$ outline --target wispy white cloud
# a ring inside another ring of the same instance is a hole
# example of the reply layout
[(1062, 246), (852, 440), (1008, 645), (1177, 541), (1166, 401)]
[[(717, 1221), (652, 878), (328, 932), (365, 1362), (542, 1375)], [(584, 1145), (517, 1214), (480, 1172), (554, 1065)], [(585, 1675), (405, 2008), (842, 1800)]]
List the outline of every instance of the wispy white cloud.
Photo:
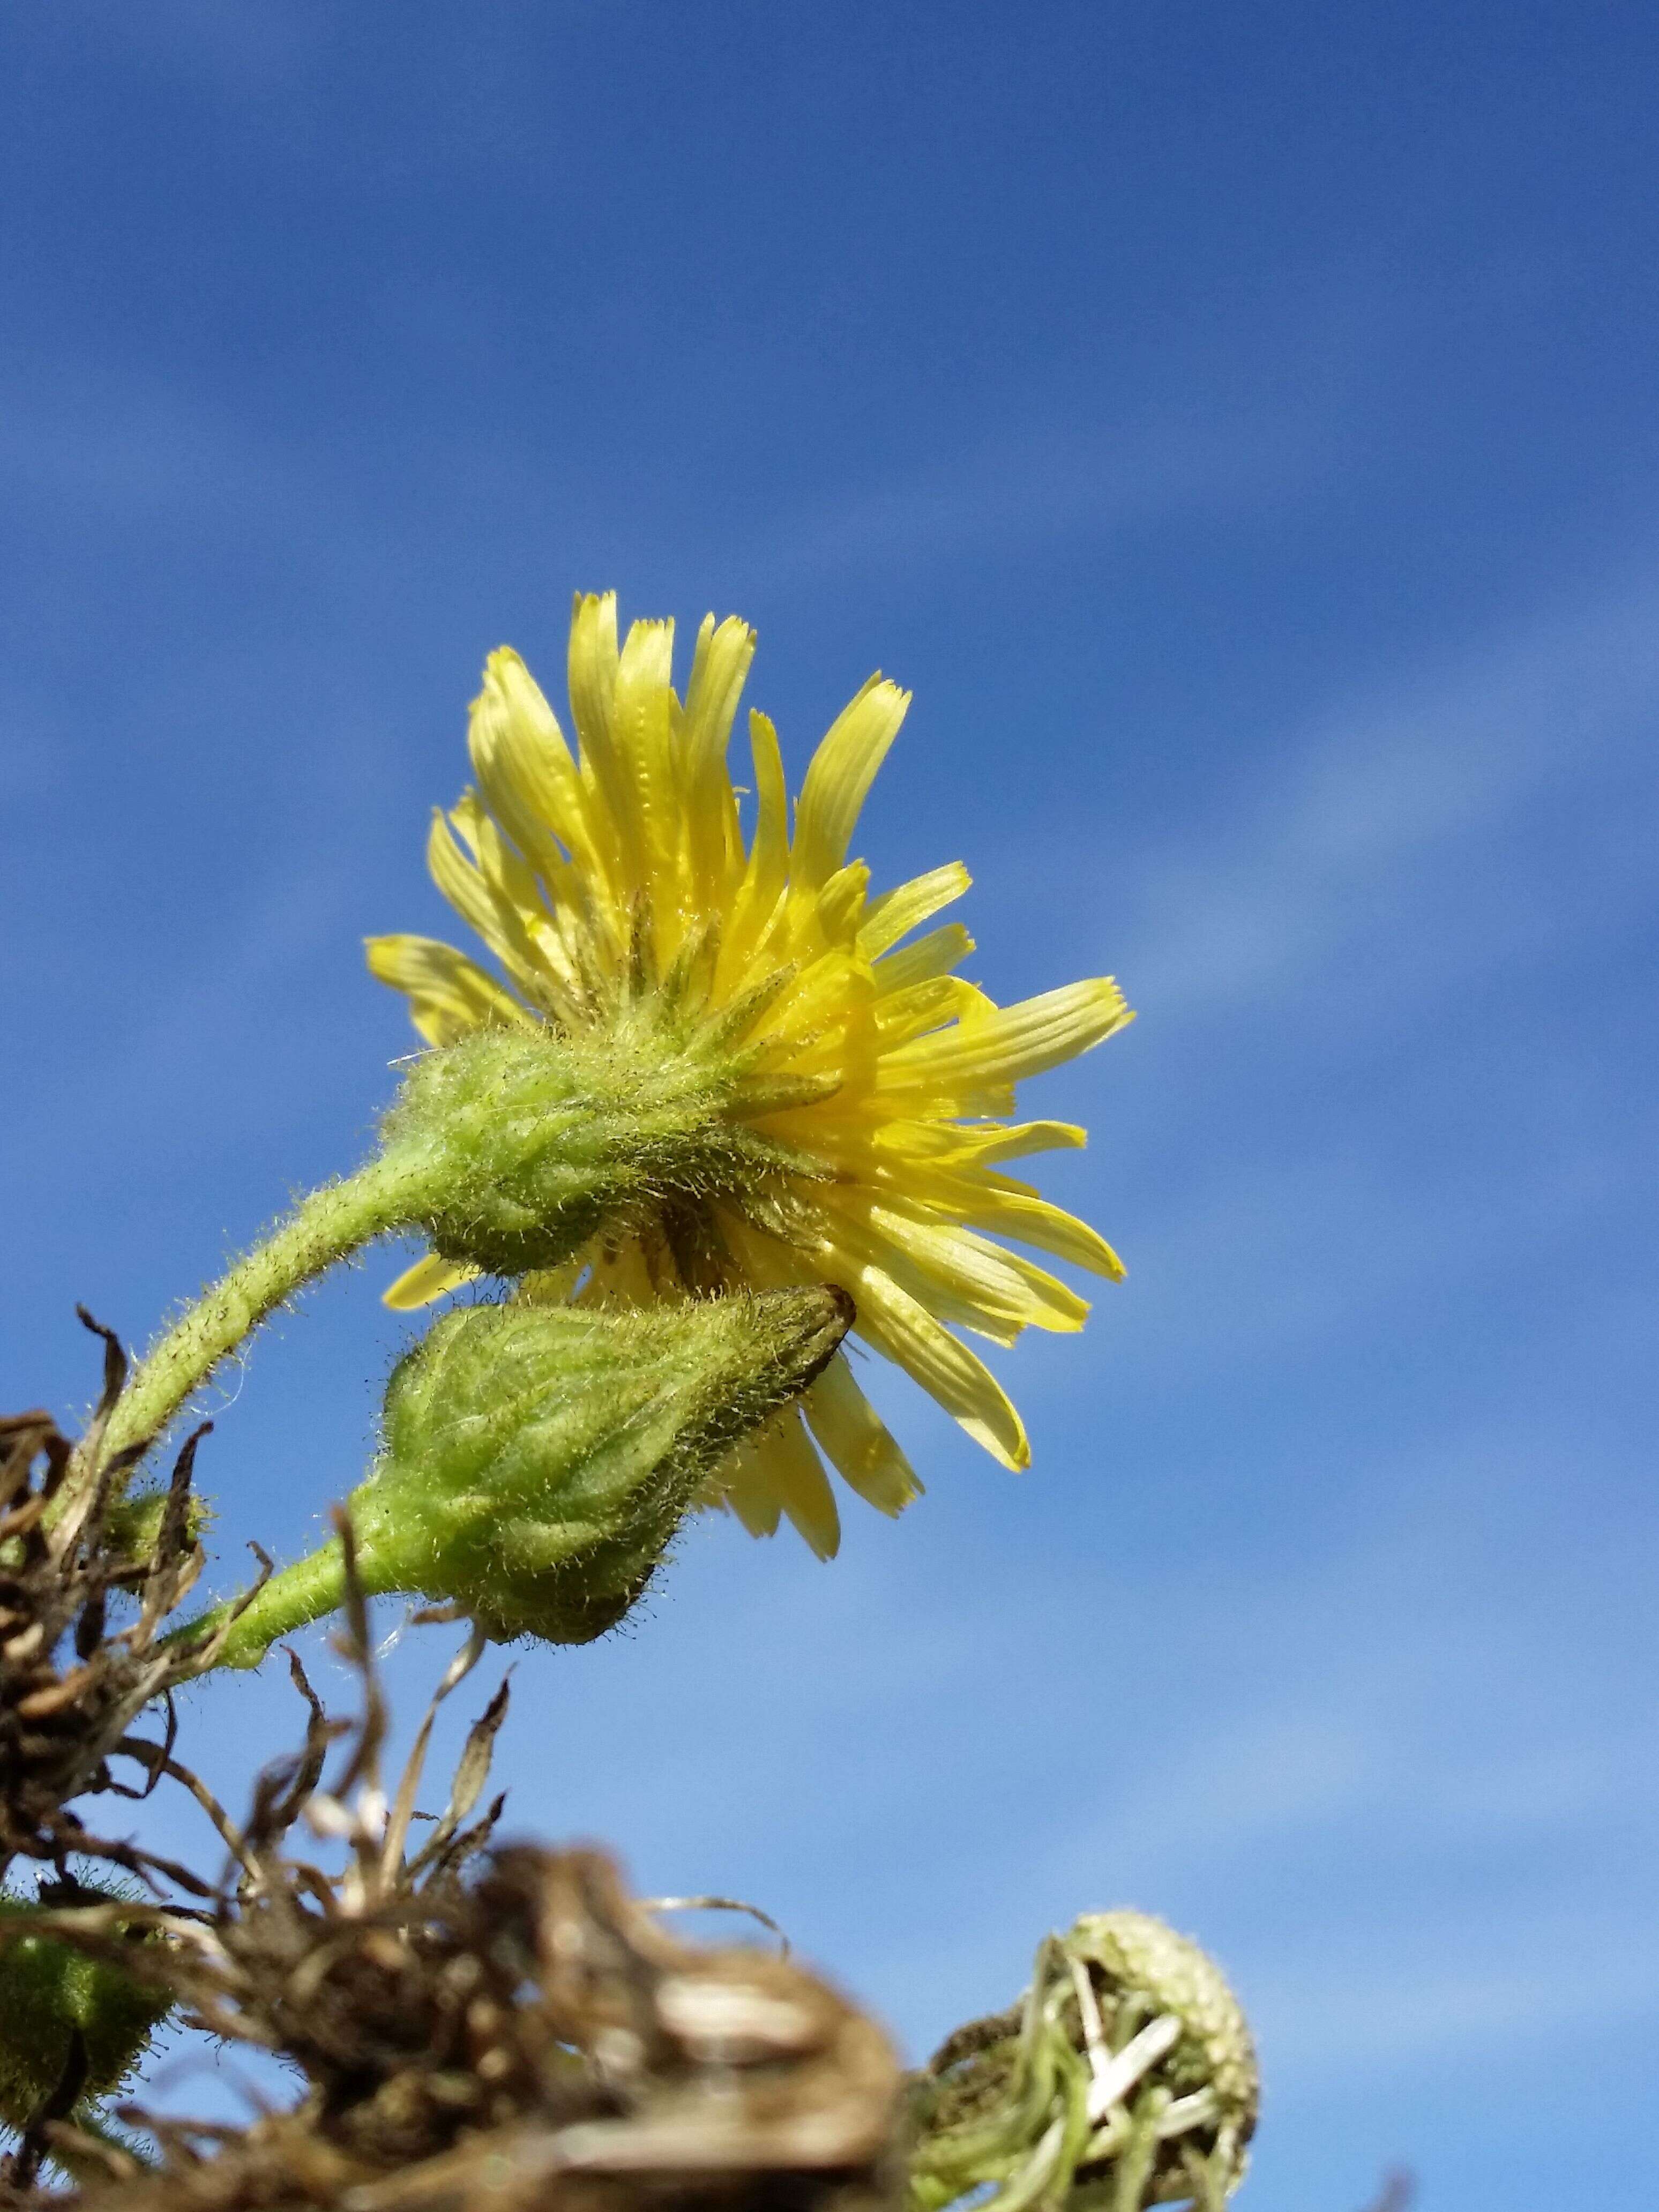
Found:
[(287, 83), (330, 33), (325, 17), (278, 4), (278, 0), (240, 0), (232, 7), (217, 0), (149, 0), (143, 8), (70, 6), (59, 11), (67, 17), (89, 20), (100, 45), (140, 61), (156, 62), (190, 79), (230, 94), (264, 94)]
[[(1593, 1248), (1605, 1224), (1644, 1188), (1647, 1132), (1628, 1109), (1627, 1023), (1588, 1030), (1576, 1054), (1523, 1059), (1521, 1038), (1549, 1032), (1569, 962), (1599, 991), (1645, 990), (1631, 927), (1654, 900), (1652, 864), (1638, 824), (1659, 798), (1659, 574), (1644, 566), (1600, 597), (1524, 621), (1433, 668), (1409, 670), (1310, 714), (1298, 734), (1271, 745), (1237, 801), (1188, 821), (1180, 850), (1117, 841), (1113, 909), (1133, 924), (1076, 961), (1123, 975), (1145, 1019), (1103, 1062), (1066, 1078), (1097, 1137), (1091, 1152), (1054, 1170), (1075, 1205), (1124, 1240), (1130, 1285), (1106, 1298), (1093, 1328), (1133, 1343), (1137, 1380), (1207, 1374), (1393, 1330), (1413, 1301), (1535, 1277), (1547, 1253)], [(1048, 908), (1098, 915), (1091, 855), (1062, 836), (1057, 852), (1005, 854), (980, 896), (987, 941), (1018, 926), (1006, 883), (1035, 886)], [(1045, 1367), (1042, 1391), (1049, 1407), (1085, 1401), (1098, 1382), (1088, 1359)], [(1588, 1292), (1550, 1328), (1563, 1346), (1600, 1297)], [(1652, 1297), (1626, 1289), (1650, 1319)]]
[(106, 519), (155, 520), (204, 511), (264, 517), (295, 512), (294, 495), (306, 471), (302, 456), (271, 447), (218, 403), (130, 364), (112, 366), (81, 352), (46, 362), (38, 350), (23, 359), (0, 351), (0, 473), (17, 492), (42, 493), (99, 510)]
[(1624, 1916), (1586, 1911), (1565, 1913), (1512, 1929), (1508, 1943), (1480, 1963), (1450, 1963), (1422, 1942), (1381, 1971), (1345, 1960), (1254, 1978), (1251, 2008), (1273, 2076), (1293, 2095), (1306, 2095), (1336, 2081), (1364, 2084), (1373, 2098), (1390, 2072), (1420, 2075), (1452, 2063), (1470, 2065), (1479, 2076), (1542, 2045), (1578, 2047), (1639, 2027), (1650, 2034), (1659, 2020), (1659, 1942)]
[[(1454, 982), (1491, 957), (1507, 955), (1528, 915), (1514, 886), (1462, 912), (1462, 942), (1437, 935), (1430, 962), (1419, 962), (1413, 897), (1426, 870), (1458, 870), (1481, 845), (1504, 834), (1519, 811), (1563, 790), (1633, 776), (1652, 782), (1659, 735), (1659, 577), (1645, 569), (1591, 604), (1559, 608), (1480, 643), (1449, 665), (1395, 677), (1318, 711), (1300, 732), (1266, 750), (1285, 767), (1236, 783), (1237, 811), (1178, 852), (1142, 854), (1132, 861), (1129, 905), (1142, 919), (1117, 957), (1165, 1016), (1249, 1003), (1350, 957), (1357, 934), (1387, 929), (1397, 942), (1402, 989)], [(1557, 905), (1547, 918), (1552, 933), (1576, 920)]]
[[(966, 1803), (994, 1805), (1009, 1790), (1033, 1808), (1018, 1878), (969, 1831), (952, 1881), (969, 1893), (988, 1887), (969, 1961), (959, 1927), (922, 1919), (901, 1934), (891, 1981), (913, 2018), (929, 1989), (941, 2024), (968, 1988), (1002, 1974), (1020, 1915), (1125, 1902), (1152, 1907), (1200, 1929), (1237, 1972), (1278, 2085), (1292, 2097), (1344, 2077), (1358, 2090), (1397, 2063), (1498, 2065), (1552, 2033), (1655, 2018), (1658, 1950), (1632, 1920), (1629, 1874), (1659, 1839), (1659, 1800), (1645, 1764), (1646, 1698), (1634, 1626), (1590, 1623), (1585, 1605), (1637, 1595), (1638, 1576), (1613, 1564), (1613, 1540), (1585, 1534), (1560, 1542), (1551, 1604), (1532, 1586), (1530, 1561), (1494, 1553), (1481, 1499), (1490, 1456), (1516, 1457), (1516, 1446), (1491, 1437), (1454, 1455), (1421, 1451), (1367, 1475), (1411, 1498), (1401, 1524), (1338, 1557), (1235, 1577), (1167, 1566), (1106, 1577), (1091, 1609), (1085, 1565), (1055, 1574), (1046, 1609), (1082, 1633), (1073, 1667), (1052, 1650), (1050, 1694), (1032, 1705), (1028, 1685), (985, 1688), (974, 1746), (951, 1744)], [(1017, 1705), (1021, 1785), (1003, 1780)]]
[(945, 564), (959, 556), (1025, 551), (1045, 544), (1106, 538), (1148, 526), (1277, 503), (1296, 496), (1324, 464), (1328, 441), (1297, 417), (1264, 411), (1240, 419), (1151, 413), (1106, 428), (1053, 421), (969, 447), (947, 459), (825, 499), (787, 520), (759, 554), (744, 558), (769, 588), (801, 586), (853, 571), (883, 572), (896, 565)]

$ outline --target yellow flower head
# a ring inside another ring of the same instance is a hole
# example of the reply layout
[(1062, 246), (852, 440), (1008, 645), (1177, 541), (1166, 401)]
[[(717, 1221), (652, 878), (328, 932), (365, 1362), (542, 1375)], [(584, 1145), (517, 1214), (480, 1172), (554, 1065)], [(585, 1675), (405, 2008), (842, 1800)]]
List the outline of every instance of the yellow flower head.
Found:
[[(478, 787), (434, 823), (428, 854), (434, 882), (499, 962), (507, 986), (447, 945), (405, 934), (369, 940), (371, 971), (407, 995), (415, 1027), (431, 1045), (447, 1045), (485, 1024), (544, 1025), (575, 1036), (605, 1029), (647, 994), (672, 1006), (677, 1024), (718, 1024), (751, 1079), (754, 1127), (801, 1161), (761, 1209), (710, 1199), (698, 1212), (604, 1232), (564, 1269), (527, 1280), (521, 1295), (633, 1304), (729, 1286), (836, 1283), (855, 1300), (857, 1334), (908, 1372), (1005, 1466), (1024, 1468), (1030, 1452), (1021, 1419), (989, 1371), (948, 1324), (1010, 1345), (1025, 1326), (1077, 1330), (1088, 1304), (1053, 1275), (981, 1232), (990, 1231), (1115, 1279), (1121, 1262), (1096, 1232), (1002, 1170), (1011, 1158), (1085, 1141), (1082, 1129), (1055, 1122), (1013, 1123), (1016, 1084), (1096, 1045), (1131, 1018), (1115, 982), (1092, 979), (1001, 1009), (955, 972), (974, 947), (959, 921), (916, 933), (969, 887), (967, 871), (954, 862), (878, 896), (848, 847), (864, 798), (902, 720), (909, 695), (873, 676), (836, 720), (811, 763), (791, 820), (777, 735), (765, 715), (750, 713), (756, 817), (746, 839), (726, 753), (756, 638), (741, 621), (702, 622), (684, 704), (672, 686), (672, 623), (636, 622), (618, 650), (615, 596), (577, 599), (568, 658), (575, 750), (520, 658), (506, 648), (490, 655), (468, 736)], [(896, 1514), (921, 1486), (840, 1354), (799, 1401), (722, 1465), (715, 1493), (754, 1534), (771, 1534), (785, 1514), (822, 1557), (837, 1548), (839, 1519), (823, 1458), (871, 1504)], [(416, 1264), (386, 1296), (398, 1308), (425, 1304), (470, 1273), (434, 1256)]]

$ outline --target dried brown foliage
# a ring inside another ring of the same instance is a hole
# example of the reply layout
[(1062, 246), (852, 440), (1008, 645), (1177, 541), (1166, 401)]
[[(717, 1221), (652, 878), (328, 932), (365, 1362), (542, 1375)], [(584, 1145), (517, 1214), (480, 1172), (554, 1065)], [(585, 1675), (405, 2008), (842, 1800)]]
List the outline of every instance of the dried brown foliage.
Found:
[[(437, 1703), (471, 1670), (484, 1645), (476, 1631), (444, 1680), (395, 1789), (380, 1786), (386, 1723), (361, 1598), (353, 1597), (342, 1648), (359, 1672), (363, 1710), (349, 1729), (329, 1722), (296, 1660), (290, 1664), (309, 1712), (302, 1747), (261, 1777), (247, 1820), (237, 1825), (175, 1759), (166, 1764), (209, 1810), (230, 1851), (230, 1868), (205, 1910), (124, 1906), (39, 1914), (41, 1929), (131, 1966), (136, 1921), (162, 1931), (139, 1960), (209, 2031), (285, 2057), (307, 2083), (299, 2105), (236, 2130), (147, 2118), (163, 2159), (152, 2169), (53, 2120), (43, 2131), (59, 2160), (106, 2171), (71, 2201), (86, 2212), (483, 2212), (566, 2206), (573, 2212), (633, 2212), (633, 2208), (850, 2208), (888, 2201), (896, 2185), (890, 2155), (900, 2075), (887, 2039), (866, 2018), (794, 1963), (745, 1948), (696, 1948), (671, 1937), (601, 1852), (492, 1845), (500, 1798), (469, 1828), (507, 1699), (504, 1684), (468, 1736), (446, 1808), (415, 1849), (417, 1791)], [(331, 1871), (293, 1846), (301, 1825), (343, 1856)], [(340, 1773), (324, 1784), (331, 1746), (343, 1738)]]
[[(73, 1444), (43, 1410), (0, 1418), (0, 1873), (18, 1856), (53, 1863), (63, 1876), (69, 1853), (105, 1858), (144, 1875), (159, 1863), (132, 1844), (97, 1838), (69, 1808), (73, 1800), (101, 1791), (142, 1797), (153, 1785), (170, 1754), (172, 1725), (161, 1745), (131, 1739), (127, 1731), (143, 1709), (213, 1662), (214, 1644), (187, 1650), (163, 1640), (162, 1626), (196, 1583), (204, 1558), (193, 1528), (190, 1483), (200, 1428), (181, 1449), (167, 1492), (137, 1518), (120, 1490), (145, 1443), (111, 1455), (102, 1447), (108, 1420), (125, 1380), (126, 1361), (118, 1339), (81, 1310), (82, 1322), (104, 1340), (104, 1388), (87, 1432)], [(137, 1785), (117, 1781), (110, 1763), (118, 1753), (137, 1763), (143, 1778)], [(117, 1626), (112, 1609), (125, 1596), (137, 1615)], [(185, 1870), (167, 1867), (171, 1877), (191, 1885)]]

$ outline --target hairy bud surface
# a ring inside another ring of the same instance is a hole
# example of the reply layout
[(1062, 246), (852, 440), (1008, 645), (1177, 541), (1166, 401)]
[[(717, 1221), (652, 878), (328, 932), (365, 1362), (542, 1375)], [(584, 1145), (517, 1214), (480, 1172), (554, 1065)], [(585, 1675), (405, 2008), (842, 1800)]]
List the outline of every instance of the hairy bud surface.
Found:
[[(444, 1316), (393, 1373), (386, 1392), (382, 1458), (348, 1503), (361, 1584), (367, 1593), (400, 1591), (454, 1605), (501, 1641), (528, 1634), (554, 1643), (584, 1643), (613, 1627), (645, 1589), (704, 1478), (732, 1449), (807, 1386), (835, 1353), (854, 1317), (851, 1297), (831, 1287), (684, 1300), (640, 1310), (521, 1304), (464, 1307)], [(254, 1664), (275, 1638), (338, 1605), (345, 1586), (338, 1540), (272, 1579), (231, 1627), (223, 1664)]]

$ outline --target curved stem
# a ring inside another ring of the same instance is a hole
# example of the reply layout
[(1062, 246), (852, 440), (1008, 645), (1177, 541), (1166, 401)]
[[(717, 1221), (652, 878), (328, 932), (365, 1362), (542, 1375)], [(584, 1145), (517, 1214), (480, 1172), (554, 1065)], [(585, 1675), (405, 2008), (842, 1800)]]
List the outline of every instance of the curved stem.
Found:
[[(339, 1539), (331, 1538), (316, 1551), (272, 1576), (234, 1622), (215, 1666), (244, 1670), (259, 1663), (273, 1643), (341, 1607), (347, 1595), (343, 1555)], [(222, 1625), (231, 1608), (227, 1603), (216, 1607), (174, 1635), (198, 1641)], [(359, 1579), (368, 1595), (375, 1594), (373, 1578), (364, 1583), (360, 1565)]]
[(408, 1227), (422, 1204), (428, 1182), (418, 1155), (393, 1151), (381, 1154), (352, 1176), (309, 1194), (270, 1237), (232, 1267), (159, 1340), (136, 1370), (112, 1413), (103, 1442), (110, 1455), (159, 1433), (216, 1366), (273, 1309), (340, 1260), (374, 1238)]

